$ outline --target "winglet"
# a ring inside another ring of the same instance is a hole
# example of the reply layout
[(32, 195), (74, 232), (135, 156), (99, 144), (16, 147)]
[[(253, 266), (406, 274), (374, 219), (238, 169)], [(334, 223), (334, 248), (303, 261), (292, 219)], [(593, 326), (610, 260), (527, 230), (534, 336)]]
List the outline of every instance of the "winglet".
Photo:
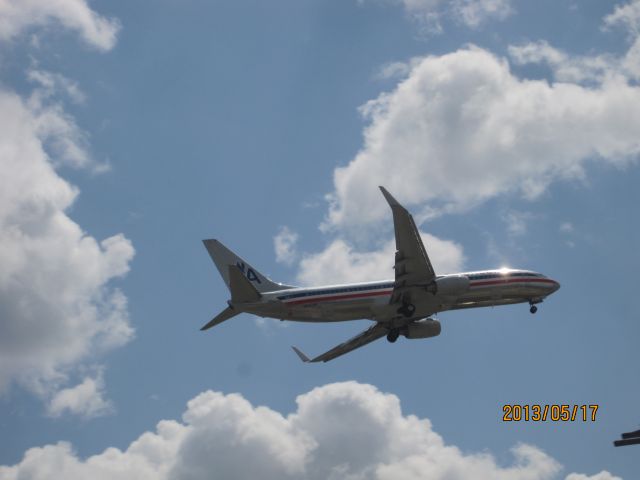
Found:
[(391, 207), (398, 206), (402, 207), (401, 206), (399, 202), (382, 186), (379, 186), (380, 189), (385, 198)]
[(292, 348), (294, 351), (303, 362), (306, 363), (310, 362), (310, 360), (304, 353), (294, 346), (292, 346)]

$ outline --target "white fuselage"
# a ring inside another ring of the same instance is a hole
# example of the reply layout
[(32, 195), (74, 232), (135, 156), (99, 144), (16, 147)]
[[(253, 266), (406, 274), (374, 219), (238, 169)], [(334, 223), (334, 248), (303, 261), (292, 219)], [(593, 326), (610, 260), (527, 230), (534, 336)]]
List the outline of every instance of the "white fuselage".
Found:
[[(398, 317), (396, 311), (398, 307), (390, 304), (390, 299), (394, 286), (394, 280), (308, 288), (295, 288), (265, 293), (259, 302), (249, 304), (233, 305), (244, 311), (261, 316), (295, 321), (324, 322), (364, 319), (393, 323)], [(559, 288), (559, 283), (539, 273), (523, 270), (502, 269), (496, 270), (480, 271), (438, 276), (435, 283), (442, 286), (434, 293), (425, 287), (424, 292), (413, 302), (416, 308), (412, 318), (424, 318), (439, 312), (458, 309), (519, 303), (538, 303)], [(401, 323), (406, 323), (406, 319), (402, 319)]]

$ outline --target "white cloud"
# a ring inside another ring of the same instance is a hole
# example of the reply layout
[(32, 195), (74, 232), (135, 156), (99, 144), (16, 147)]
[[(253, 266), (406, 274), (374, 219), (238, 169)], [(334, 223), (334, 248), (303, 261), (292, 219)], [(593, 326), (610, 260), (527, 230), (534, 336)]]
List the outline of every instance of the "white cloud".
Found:
[(389, 0), (390, 2), (402, 4), (407, 14), (420, 25), (424, 32), (432, 34), (442, 33), (441, 18), (444, 14), (444, 6), (447, 0)]
[(100, 50), (110, 50), (115, 44), (120, 25), (117, 20), (103, 17), (91, 9), (85, 0), (0, 0), (0, 41), (10, 41), (31, 27), (53, 24), (78, 32), (86, 43)]
[(29, 80), (35, 83), (40, 87), (37, 92), (40, 96), (48, 98), (60, 92), (65, 93), (74, 103), (81, 104), (85, 102), (86, 98), (85, 94), (80, 88), (78, 83), (58, 73), (34, 69), (28, 71), (27, 75)]
[[(390, 279), (394, 276), (393, 270), (395, 247), (395, 240), (387, 241), (380, 249), (366, 252), (357, 252), (346, 240), (338, 238), (333, 241), (321, 252), (305, 255), (300, 262), (299, 266), (298, 281), (304, 285), (315, 285), (345, 283)], [(421, 232), (422, 240), (435, 269), (438, 274), (451, 273), (461, 270), (464, 262), (463, 248), (455, 242), (440, 239), (432, 235)]]
[(637, 80), (640, 79), (640, 0), (636, 0), (626, 4), (617, 6), (612, 14), (608, 15), (604, 20), (605, 28), (611, 28), (615, 26), (621, 26), (626, 29), (631, 40), (632, 44), (622, 61), (622, 67), (626, 73)]
[(622, 60), (622, 68), (625, 73), (632, 78), (640, 81), (640, 37), (637, 37), (631, 46), (627, 53)]
[(533, 63), (546, 64), (550, 67), (555, 81), (597, 85), (601, 83), (608, 77), (618, 75), (626, 75), (635, 76), (634, 72), (625, 65), (624, 59), (607, 54), (584, 56), (570, 55), (550, 45), (545, 41), (541, 41), (515, 46), (508, 46), (509, 54), (515, 64), (521, 65)]
[(574, 227), (572, 223), (570, 222), (562, 222), (559, 228), (560, 232), (565, 233), (573, 233), (574, 231)]
[(503, 219), (506, 223), (508, 235), (514, 237), (521, 236), (527, 233), (528, 226), (528, 222), (534, 218), (534, 215), (528, 212), (525, 212), (510, 210), (503, 215)]
[(392, 90), (365, 104), (361, 110), (370, 123), (364, 131), (364, 147), (349, 164), (334, 171), (334, 191), (330, 196), (331, 207), (325, 225), (339, 230), (357, 229), (385, 218), (388, 207), (378, 199), (379, 193), (374, 185), (384, 184), (406, 206), (417, 206), (434, 211), (451, 211), (467, 209), (499, 194), (517, 192), (528, 198), (540, 196), (551, 182), (561, 179), (582, 178), (586, 161), (603, 161), (620, 167), (636, 159), (640, 149), (640, 108), (640, 88), (618, 75), (607, 76), (600, 85), (589, 87), (573, 84), (521, 79), (512, 74), (507, 61), (483, 49), (471, 46), (446, 55), (426, 57), (412, 65), (410, 74)]
[(513, 13), (513, 9), (511, 5), (511, 0), (453, 0), (452, 7), (454, 17), (469, 27), (477, 27), (486, 21), (493, 18), (500, 20), (504, 19)]
[[(511, 465), (499, 464), (490, 453), (464, 453), (455, 446), (449, 445), (432, 428), (431, 421), (402, 413), (399, 400), (395, 395), (382, 393), (373, 386), (354, 382), (344, 382), (322, 386), (298, 397), (296, 411), (286, 416), (267, 407), (255, 407), (238, 394), (225, 395), (209, 390), (189, 401), (181, 422), (166, 420), (159, 422), (155, 431), (143, 433), (123, 451), (113, 447), (86, 459), (80, 459), (66, 442), (29, 449), (17, 465), (0, 467), (0, 480), (32, 480), (58, 477), (70, 480), (90, 478), (105, 479), (170, 479), (192, 480), (214, 478), (306, 479), (310, 480), (341, 479), (415, 479), (452, 480), (473, 478), (479, 480), (554, 480), (560, 478), (561, 465), (546, 453), (531, 445), (519, 444), (512, 448), (513, 461)], [(570, 473), (566, 480), (618, 480), (605, 471), (593, 477)]]
[(627, 4), (616, 6), (613, 12), (604, 18), (603, 25), (606, 31), (620, 26), (627, 31), (631, 44), (627, 52), (622, 57), (609, 54), (585, 55), (571, 55), (550, 45), (545, 41), (532, 42), (521, 45), (509, 47), (509, 53), (514, 62), (519, 65), (530, 63), (547, 64), (551, 69), (556, 80), (564, 82), (587, 83), (602, 83), (608, 76), (619, 75), (634, 80), (640, 79), (640, 0), (636, 0)]
[[(441, 22), (444, 17), (450, 17), (455, 21), (475, 29), (490, 19), (502, 20), (514, 12), (510, 0), (381, 0), (389, 3), (402, 5), (406, 13), (423, 28), (425, 32), (433, 34), (443, 32)], [(361, 4), (366, 0), (359, 0)]]
[(405, 78), (410, 72), (410, 64), (403, 62), (390, 62), (381, 66), (376, 73), (374, 77), (377, 79), (385, 80), (390, 79), (398, 79)]
[(280, 229), (278, 233), (274, 238), (274, 248), (276, 255), (276, 261), (288, 265), (293, 264), (297, 257), (296, 245), (299, 235), (285, 226)]
[(104, 383), (102, 373), (100, 370), (95, 378), (87, 377), (79, 384), (74, 387), (66, 388), (56, 392), (50, 400), (47, 408), (49, 416), (57, 417), (66, 412), (88, 418), (100, 416), (113, 412), (113, 404), (104, 398)]
[[(126, 297), (109, 282), (127, 273), (134, 251), (130, 241), (120, 234), (99, 241), (87, 234), (66, 213), (78, 196), (78, 190), (55, 172), (55, 164), (93, 169), (95, 165), (87, 151), (86, 135), (59, 104), (54, 103), (49, 84), (44, 90), (37, 89), (31, 97), (24, 99), (5, 89), (0, 89), (0, 203), (0, 366), (0, 393), (15, 381), (46, 399), (53, 399), (54, 411), (83, 409), (64, 402), (85, 390), (71, 389), (56, 396), (55, 392), (69, 382), (80, 364), (129, 341), (134, 334), (128, 318)], [(101, 391), (95, 383), (95, 392)]]
[(640, 0), (632, 0), (631, 2), (616, 6), (613, 12), (604, 18), (604, 24), (605, 28), (611, 28), (617, 26), (623, 26), (633, 38), (640, 34)]
[(530, 63), (541, 63), (545, 62), (554, 65), (558, 65), (567, 60), (567, 54), (551, 46), (548, 42), (543, 40), (538, 42), (532, 42), (518, 46), (511, 45), (508, 47), (509, 53), (514, 62), (519, 65)]

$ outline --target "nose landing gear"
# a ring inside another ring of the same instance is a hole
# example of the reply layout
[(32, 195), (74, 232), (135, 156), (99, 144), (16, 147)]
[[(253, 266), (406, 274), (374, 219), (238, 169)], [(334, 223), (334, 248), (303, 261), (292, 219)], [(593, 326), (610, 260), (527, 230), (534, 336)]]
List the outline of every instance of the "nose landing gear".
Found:
[(532, 299), (530, 300), (529, 301), (530, 309), (530, 313), (533, 314), (534, 314), (538, 311), (538, 307), (535, 305), (542, 302), (542, 299)]

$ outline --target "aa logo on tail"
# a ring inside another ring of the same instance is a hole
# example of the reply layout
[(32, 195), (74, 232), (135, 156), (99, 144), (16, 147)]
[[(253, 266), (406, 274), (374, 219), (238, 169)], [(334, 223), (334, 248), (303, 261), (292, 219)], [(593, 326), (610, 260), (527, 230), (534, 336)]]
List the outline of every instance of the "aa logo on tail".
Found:
[(243, 274), (247, 277), (249, 281), (254, 282), (256, 282), (260, 284), (261, 282), (259, 278), (255, 272), (251, 267), (246, 267), (244, 262), (237, 262), (237, 266)]

